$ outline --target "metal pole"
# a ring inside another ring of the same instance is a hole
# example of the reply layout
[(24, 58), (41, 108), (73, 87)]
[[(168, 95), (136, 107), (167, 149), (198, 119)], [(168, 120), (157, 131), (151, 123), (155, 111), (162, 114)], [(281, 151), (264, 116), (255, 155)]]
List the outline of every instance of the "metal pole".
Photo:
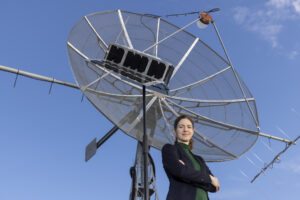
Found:
[(110, 131), (97, 142), (97, 139), (95, 138), (86, 146), (85, 155), (85, 160), (86, 162), (92, 158), (96, 153), (97, 149), (107, 140), (119, 129), (118, 126), (115, 125)]
[(35, 79), (52, 83), (54, 83), (70, 87), (77, 89), (79, 89), (79, 87), (75, 84), (70, 83), (63, 81), (57, 80), (53, 78), (48, 77), (36, 74), (24, 71), (12, 68), (0, 65), (0, 70), (12, 73), (19, 75), (20, 75), (34, 79)]
[(146, 87), (147, 86), (143, 85), (143, 133), (143, 147), (144, 165), (144, 200), (149, 200), (149, 193), (148, 176), (148, 143), (146, 129), (146, 93)]
[(247, 99), (246, 95), (241, 85), (240, 81), (232, 64), (228, 54), (225, 47), (218, 30), (213, 20), (212, 23), (212, 24), (214, 28), (220, 42), (227, 59), (230, 65), (233, 72), (238, 83), (240, 89), (244, 98), (246, 101), (247, 105), (254, 120), (256, 124), (258, 129), (260, 129), (259, 124), (257, 118), (258, 120), (258, 118), (257, 114), (255, 118), (254, 113), (250, 105), (248, 100)]
[(166, 37), (152, 45), (141, 52), (146, 52), (152, 48), (156, 46), (158, 46), (158, 44), (159, 44), (175, 35), (176, 34), (182, 31), (188, 27), (192, 25), (198, 21), (199, 21), (198, 17), (197, 19), (188, 24), (180, 29), (179, 29)]
[(97, 149), (107, 140), (119, 129), (118, 126), (115, 125), (110, 131), (97, 142)]

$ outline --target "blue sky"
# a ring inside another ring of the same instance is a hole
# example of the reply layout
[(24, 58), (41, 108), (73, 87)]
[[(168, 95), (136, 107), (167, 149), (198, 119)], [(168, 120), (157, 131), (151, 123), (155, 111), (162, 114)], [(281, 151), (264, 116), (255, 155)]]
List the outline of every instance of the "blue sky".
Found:
[[(270, 0), (266, 1), (250, 0), (181, 1), (177, 0), (128, 1), (112, 0), (97, 1), (93, 0), (79, 1), (30, 1), (2, 0), (0, 4), (0, 64), (74, 83), (66, 48), (67, 37), (73, 25), (81, 18), (90, 13), (116, 9), (122, 9), (140, 13), (148, 13), (162, 15), (203, 10), (219, 7), (221, 11), (213, 15), (234, 66), (249, 88), (256, 100), (262, 132), (285, 138), (283, 132), (293, 139), (300, 134), (300, 97), (299, 93), (300, 55), (300, 0)], [(48, 95), (50, 84), (22, 77), (18, 78), (16, 88), (13, 88), (15, 75), (0, 71), (0, 200), (107, 199), (128, 199), (131, 181), (128, 170), (133, 164), (135, 155), (136, 141), (119, 131), (100, 148), (95, 156), (87, 163), (83, 162), (85, 146), (95, 137), (99, 138), (114, 126), (85, 99), (82, 103), (80, 91), (57, 85), (53, 86), (51, 94)], [(271, 160), (275, 154), (286, 146), (279, 142), (260, 139), (252, 149), (238, 160), (220, 163), (209, 163), (210, 167), (221, 183), (221, 191), (211, 195), (211, 199), (227, 200), (270, 199), (274, 200), (287, 198), (291, 200), (300, 199), (300, 150), (298, 145), (293, 147), (281, 157), (280, 163), (276, 164), (257, 180), (251, 184), (246, 176), (253, 177), (264, 164), (255, 155), (267, 162)], [(150, 149), (156, 164), (158, 190), (160, 199), (165, 199), (168, 188), (168, 181), (161, 164), (161, 156), (159, 151)], [(203, 40), (224, 56), (216, 37), (203, 33), (195, 27), (191, 27), (189, 31)], [(194, 19), (195, 15), (184, 18), (169, 18), (171, 22), (181, 26)], [(206, 31), (213, 33), (211, 25)], [(271, 145), (271, 150), (264, 145)]]

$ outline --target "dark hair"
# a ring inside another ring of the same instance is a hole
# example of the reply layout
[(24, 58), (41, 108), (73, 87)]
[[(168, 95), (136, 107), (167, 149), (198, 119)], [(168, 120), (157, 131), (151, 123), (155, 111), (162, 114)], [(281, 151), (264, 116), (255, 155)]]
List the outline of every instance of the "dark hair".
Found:
[[(178, 124), (180, 121), (180, 120), (184, 119), (188, 119), (192, 124), (193, 130), (194, 128), (194, 122), (189, 116), (185, 115), (180, 115), (179, 118), (178, 116), (174, 122), (174, 130), (176, 131)], [(194, 143), (192, 139), (189, 141), (189, 149), (192, 150), (193, 148)], [(176, 141), (174, 142), (177, 142), (177, 138), (176, 136)]]

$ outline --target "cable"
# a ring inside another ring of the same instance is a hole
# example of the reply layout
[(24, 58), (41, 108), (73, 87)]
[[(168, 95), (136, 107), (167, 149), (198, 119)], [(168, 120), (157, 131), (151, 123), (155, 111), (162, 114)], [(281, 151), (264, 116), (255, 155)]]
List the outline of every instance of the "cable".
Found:
[(157, 18), (166, 17), (166, 18), (171, 17), (185, 16), (189, 15), (198, 14), (201, 12), (210, 13), (220, 11), (220, 8), (216, 8), (206, 11), (199, 11), (191, 12), (183, 13), (171, 14), (162, 16), (151, 14), (144, 14), (145, 16), (149, 16)]

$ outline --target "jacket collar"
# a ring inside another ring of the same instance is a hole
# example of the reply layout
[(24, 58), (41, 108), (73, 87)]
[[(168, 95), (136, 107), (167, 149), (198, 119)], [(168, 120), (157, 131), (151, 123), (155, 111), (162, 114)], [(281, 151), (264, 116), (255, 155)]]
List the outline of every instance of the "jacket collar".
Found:
[(193, 164), (191, 160), (187, 154), (184, 150), (180, 145), (181, 144), (175, 143), (175, 145), (179, 151), (181, 156), (185, 158), (186, 161), (187, 159), (189, 163), (190, 161), (190, 164)]
[[(188, 156), (181, 146), (177, 143), (175, 141), (175, 144), (174, 144), (181, 153), (181, 155), (182, 155), (189, 160), (190, 160), (189, 156)], [(199, 156), (196, 155), (190, 151), (191, 153), (198, 162), (201, 163), (199, 162), (204, 162), (203, 158)]]

